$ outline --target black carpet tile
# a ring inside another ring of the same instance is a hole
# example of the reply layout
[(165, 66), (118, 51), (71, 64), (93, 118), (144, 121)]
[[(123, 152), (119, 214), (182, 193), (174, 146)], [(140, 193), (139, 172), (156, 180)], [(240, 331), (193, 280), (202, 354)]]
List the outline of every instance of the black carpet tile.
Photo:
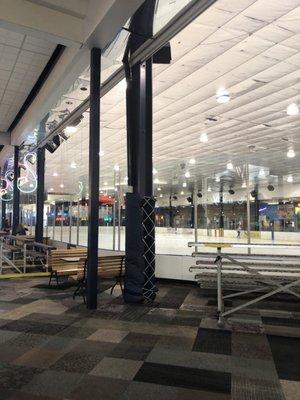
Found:
[(190, 368), (168, 365), (168, 366), (160, 364), (145, 362), (137, 373), (134, 379), (135, 381), (146, 382), (163, 385), (179, 387), (202, 390), (210, 390), (215, 392), (230, 393), (231, 387), (231, 374), (226, 373)]
[(267, 335), (273, 356), (274, 361), (275, 365), (279, 378), (285, 380), (300, 381), (300, 339), (298, 338), (287, 337), (271, 335)]
[(18, 366), (5, 363), (0, 363), (0, 389), (19, 389), (33, 379), (33, 378), (39, 371), (36, 369), (22, 366)]
[(300, 319), (292, 318), (282, 318), (266, 317), (262, 317), (262, 320), (263, 324), (268, 325), (284, 326), (299, 327), (300, 329)]
[(211, 329), (199, 328), (197, 336), (194, 344), (193, 351), (196, 351), (210, 353), (230, 355), (231, 353), (231, 332), (226, 330), (219, 330)]
[(65, 325), (54, 324), (37, 322), (37, 321), (16, 320), (14, 321), (9, 323), (1, 327), (1, 329), (5, 330), (5, 329), (9, 330), (14, 331), (37, 334), (54, 335), (61, 331), (65, 329)]

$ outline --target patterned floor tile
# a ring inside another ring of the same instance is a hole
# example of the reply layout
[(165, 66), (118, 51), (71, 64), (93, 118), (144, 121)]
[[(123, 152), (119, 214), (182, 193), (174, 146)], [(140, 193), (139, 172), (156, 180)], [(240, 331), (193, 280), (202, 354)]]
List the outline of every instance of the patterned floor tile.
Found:
[(145, 362), (136, 375), (134, 379), (136, 381), (145, 382), (170, 386), (204, 390), (211, 390), (217, 392), (230, 393), (231, 387), (231, 375), (228, 373), (189, 368), (170, 365), (169, 366), (158, 364)]
[(232, 342), (231, 346), (232, 350), (232, 355), (237, 357), (257, 359), (272, 360), (272, 355), (268, 340), (265, 335), (248, 333), (240, 332), (232, 332)]
[(40, 372), (37, 369), (20, 366), (16, 366), (4, 363), (0, 363), (0, 389), (19, 389), (32, 380), (34, 376)]
[(87, 338), (89, 340), (107, 342), (118, 343), (122, 341), (127, 335), (130, 332), (126, 331), (115, 330), (111, 329), (112, 330), (106, 329), (98, 329)]
[(50, 396), (59, 397), (67, 397), (76, 387), (80, 385), (80, 381), (82, 380), (82, 375), (78, 374), (65, 372), (61, 371), (60, 372), (47, 370), (37, 375), (26, 385), (22, 386), (22, 391), (30, 393), (37, 395), (42, 395), (46, 394)]
[(119, 400), (125, 391), (131, 381), (95, 376), (87, 375), (80, 381), (80, 384), (69, 396), (70, 399), (75, 400), (100, 399), (111, 400)]
[(104, 357), (102, 361), (97, 365), (94, 368), (89, 374), (92, 375), (122, 379), (128, 380), (132, 380), (144, 362), (135, 360), (112, 358), (108, 357)]
[(197, 351), (202, 352), (220, 354), (224, 354), (231, 355), (231, 332), (224, 330), (218, 330), (201, 328), (198, 330), (198, 334), (194, 344), (193, 351)]
[[(120, 399), (123, 400), (142, 400), (140, 399), (147, 400), (174, 400), (176, 397), (178, 392), (178, 388), (164, 385), (160, 385), (151, 383), (133, 381), (135, 382), (131, 382), (123, 394)], [(199, 396), (197, 399), (199, 400)]]
[(285, 400), (285, 398), (279, 383), (279, 381), (266, 381), (259, 379), (252, 379), (234, 376), (232, 378), (232, 390), (231, 399), (234, 400)]

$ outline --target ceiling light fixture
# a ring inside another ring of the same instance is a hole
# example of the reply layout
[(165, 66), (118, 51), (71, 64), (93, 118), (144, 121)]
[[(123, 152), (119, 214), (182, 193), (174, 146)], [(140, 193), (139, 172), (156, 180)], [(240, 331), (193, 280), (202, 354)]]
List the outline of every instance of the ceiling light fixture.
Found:
[(105, 154), (103, 150), (100, 150), (99, 155), (101, 157), (105, 155), (103, 154)]
[(200, 137), (200, 141), (201, 143), (205, 143), (208, 142), (208, 138), (207, 133), (206, 134), (205, 132), (201, 134)]
[(184, 191), (181, 191), (180, 194), (183, 195), (184, 195)]
[(157, 183), (155, 184), (159, 183), (159, 179), (157, 178), (154, 180), (154, 183)]
[(183, 182), (182, 187), (187, 187), (187, 183), (185, 182)]
[(114, 167), (114, 171), (116, 171), (116, 172), (120, 170), (118, 169), (120, 169), (118, 164), (115, 164)]
[(209, 192), (213, 191), (212, 190), (210, 186), (208, 186), (207, 191)]
[(197, 161), (193, 158), (192, 157), (189, 161), (189, 164), (194, 165), (196, 162)]
[(220, 177), (218, 176), (216, 176), (215, 179), (216, 182), (220, 182)]
[(225, 88), (221, 88), (217, 91), (216, 96), (216, 98), (217, 102), (221, 104), (226, 103), (230, 100), (230, 97), (228, 92)]
[(242, 184), (242, 188), (246, 188), (247, 186), (246, 182), (244, 181)]
[(159, 187), (156, 189), (159, 191), (161, 191), (161, 188)]
[(72, 162), (70, 166), (72, 169), (76, 169), (77, 168), (77, 164), (74, 162)]
[(233, 165), (231, 161), (230, 160), (227, 164), (227, 169), (229, 170), (233, 170)]
[(154, 167), (152, 173), (153, 171), (153, 175), (157, 174), (157, 171)]
[(53, 191), (54, 191), (54, 188), (51, 188), (48, 190)]
[(64, 129), (65, 133), (70, 134), (77, 132), (77, 129), (79, 129), (75, 126), (68, 126)]
[(189, 171), (186, 171), (185, 176), (186, 178), (190, 178), (190, 176), (191, 176)]
[(294, 158), (295, 157), (295, 153), (293, 149), (292, 148), (288, 150), (287, 155), (288, 158)]
[(264, 169), (261, 168), (259, 171), (259, 177), (264, 177), (265, 176), (265, 172)]
[(286, 111), (287, 115), (292, 116), (294, 116), (298, 114), (299, 112), (299, 108), (297, 104), (296, 103), (292, 103), (288, 105)]
[(292, 183), (293, 181), (293, 176), (291, 175), (290, 174), (287, 178), (287, 182)]
[(56, 173), (55, 171), (53, 174), (53, 177), (57, 177), (58, 175), (57, 171)]
[(60, 184), (60, 188), (64, 188), (64, 184)]
[(162, 198), (163, 196), (163, 194), (159, 194), (161, 195), (158, 197)]

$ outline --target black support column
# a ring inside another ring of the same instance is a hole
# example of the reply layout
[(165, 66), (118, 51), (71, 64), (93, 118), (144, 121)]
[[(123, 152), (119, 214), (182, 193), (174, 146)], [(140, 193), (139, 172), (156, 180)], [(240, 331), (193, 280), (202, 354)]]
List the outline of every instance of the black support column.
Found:
[(89, 133), (89, 210), (88, 233), (88, 245), (87, 280), (87, 309), (97, 309), (97, 282), (98, 260), (98, 231), (99, 209), (99, 161), (100, 139), (100, 102), (101, 50), (97, 48), (91, 49), (90, 70), (90, 122)]
[(145, 41), (153, 36), (153, 19), (156, 0), (146, 0), (133, 16), (129, 27), (130, 35), (124, 58), (127, 85), (126, 98), (127, 120), (127, 146), (128, 168), (128, 183), (132, 188), (132, 193), (127, 193), (126, 198), (126, 261), (124, 287), (124, 299), (128, 302), (139, 302), (145, 299), (153, 300), (155, 296), (154, 279), (155, 253), (154, 206), (153, 191), (152, 136), (152, 59), (143, 60), (130, 67), (128, 61), (130, 57)]
[(36, 223), (35, 238), (36, 242), (42, 243), (43, 239), (43, 223), (44, 201), (44, 186), (45, 164), (45, 148), (39, 148), (37, 151), (37, 180), (36, 203)]
[(222, 184), (221, 183), (220, 190), (220, 194), (219, 192), (220, 197), (219, 198), (220, 206), (219, 223), (219, 236), (223, 237), (224, 235), (224, 204), (223, 197), (224, 189)]
[(12, 230), (12, 234), (16, 234), (16, 231), (19, 224), (20, 202), (20, 192), (17, 185), (18, 183), (18, 179), (20, 175), (19, 162), (19, 147), (15, 145), (14, 150), (14, 172), (13, 193), (13, 217)]
[(5, 227), (6, 211), (6, 202), (2, 200), (2, 204), (1, 219), (1, 229), (3, 230)]

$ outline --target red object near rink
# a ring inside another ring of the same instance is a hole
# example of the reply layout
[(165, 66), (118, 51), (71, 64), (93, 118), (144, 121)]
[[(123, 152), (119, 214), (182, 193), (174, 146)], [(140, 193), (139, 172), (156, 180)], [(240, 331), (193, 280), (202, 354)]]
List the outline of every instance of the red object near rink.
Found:
[(103, 195), (99, 195), (99, 202), (100, 204), (109, 205), (113, 205), (115, 200), (114, 197), (104, 194)]

